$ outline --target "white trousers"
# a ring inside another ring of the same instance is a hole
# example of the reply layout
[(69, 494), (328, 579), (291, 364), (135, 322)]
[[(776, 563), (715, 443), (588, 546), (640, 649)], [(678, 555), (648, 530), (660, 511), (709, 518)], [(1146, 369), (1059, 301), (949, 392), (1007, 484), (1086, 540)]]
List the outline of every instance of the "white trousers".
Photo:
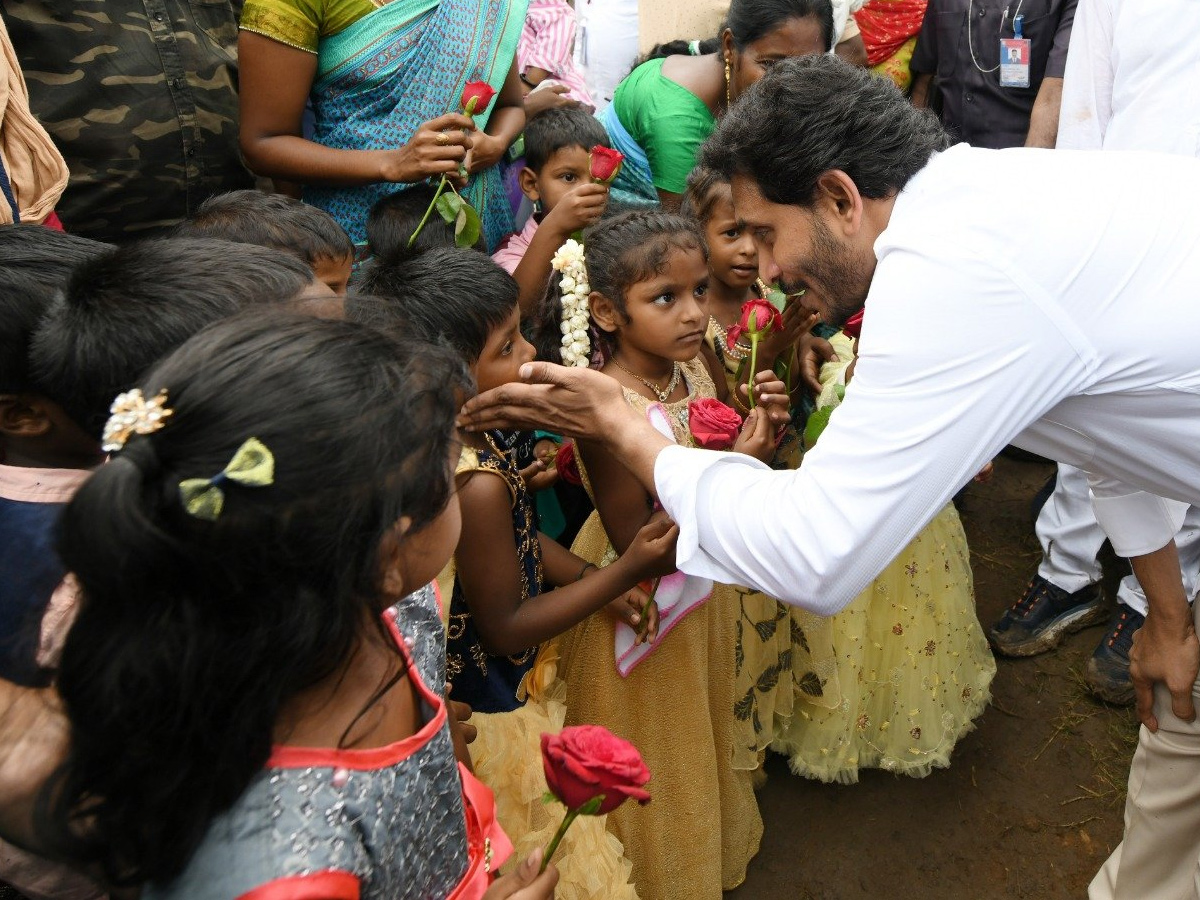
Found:
[[(1100, 580), (1102, 570), (1096, 556), (1106, 538), (1093, 513), (1086, 474), (1082, 470), (1059, 463), (1055, 489), (1037, 517), (1036, 532), (1044, 555), (1038, 570), (1039, 575), (1063, 590), (1073, 592)], [(1190, 600), (1195, 594), (1200, 573), (1200, 509), (1192, 507), (1188, 512), (1183, 526), (1176, 537), (1186, 595)], [(1144, 615), (1147, 609), (1145, 595), (1133, 574), (1122, 579), (1117, 599)]]
[[(1124, 838), (1089, 885), (1088, 900), (1200, 900), (1200, 722), (1183, 723), (1171, 713), (1170, 695), (1160, 684), (1155, 691), (1154, 711), (1159, 723), (1159, 731), (1153, 734), (1142, 726), (1130, 772), (1126, 805)], [(1192, 691), (1194, 701), (1200, 709), (1200, 678)], [(1192, 605), (1200, 630), (1200, 604)]]

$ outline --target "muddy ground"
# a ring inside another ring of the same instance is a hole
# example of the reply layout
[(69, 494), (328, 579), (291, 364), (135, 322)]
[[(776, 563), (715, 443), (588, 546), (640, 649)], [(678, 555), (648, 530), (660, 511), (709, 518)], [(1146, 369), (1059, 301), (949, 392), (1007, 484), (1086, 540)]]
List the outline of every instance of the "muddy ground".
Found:
[[(1133, 711), (1108, 707), (1089, 698), (1082, 677), (1085, 663), (1103, 632), (1099, 625), (1070, 637), (1056, 653), (1020, 660), (999, 659), (991, 706), (955, 750), (951, 767), (919, 780), (896, 777), (880, 771), (866, 771), (857, 785), (827, 785), (791, 776), (782, 757), (773, 756), (766, 765), (770, 779), (759, 795), (766, 829), (761, 851), (741, 888), (726, 895), (731, 900), (988, 900), (995, 898), (1082, 899), (1089, 881), (1120, 839), (1126, 775), (1137, 736)], [(971, 547), (979, 616), (986, 628), (1019, 596), (1041, 556), (1032, 529), (1030, 500), (1053, 470), (1050, 465), (1000, 458), (992, 483), (971, 486), (960, 508)], [(1110, 585), (1119, 573), (1112, 560), (1107, 567)]]

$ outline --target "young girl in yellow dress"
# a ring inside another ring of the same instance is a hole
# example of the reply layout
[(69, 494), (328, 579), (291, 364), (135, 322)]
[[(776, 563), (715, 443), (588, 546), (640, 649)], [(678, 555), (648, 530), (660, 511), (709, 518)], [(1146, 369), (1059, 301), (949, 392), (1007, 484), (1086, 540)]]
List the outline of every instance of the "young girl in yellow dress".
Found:
[[(749, 721), (734, 717), (738, 610), (737, 593), (724, 586), (685, 584), (667, 603), (664, 579), (656, 596), (661, 601), (659, 635), (650, 652), (638, 659), (623, 654), (621, 627), (608, 618), (592, 616), (558, 639), (559, 673), (567, 685), (567, 724), (597, 723), (636, 744), (652, 772), (650, 805), (636, 808), (626, 805), (609, 815), (609, 827), (623, 842), (640, 895), (658, 900), (714, 900), (743, 880), (747, 864), (757, 850), (763, 827), (753, 792), (751, 771), (734, 766), (735, 749), (753, 741)], [(587, 232), (584, 259), (569, 242), (558, 254), (559, 290), (565, 290), (562, 319), (567, 337), (563, 361), (587, 366), (591, 353), (586, 329), (593, 324), (607, 351), (602, 370), (622, 384), (627, 400), (682, 445), (695, 446), (696, 401), (724, 396), (724, 382), (716, 386), (701, 350), (708, 321), (706, 252), (702, 236), (691, 220), (647, 210), (615, 217)], [(576, 447), (579, 471), (598, 508), (576, 538), (572, 551), (604, 569), (655, 514), (652, 498), (618, 462), (593, 443)], [(775, 431), (761, 408), (740, 429), (731, 409), (724, 412), (729, 447), (768, 460), (774, 452)], [(707, 601), (688, 607), (707, 593)]]
[[(789, 755), (793, 772), (828, 782), (857, 783), (860, 768), (876, 768), (917, 778), (949, 765), (951, 751), (959, 739), (974, 728), (974, 721), (988, 704), (995, 663), (977, 617), (967, 539), (956, 509), (949, 502), (935, 518), (851, 604), (831, 618), (842, 701), (833, 710), (802, 706), (774, 748)], [(830, 339), (840, 359), (822, 366), (818, 411), (839, 404), (855, 354), (854, 340), (843, 332)]]
[[(657, 522), (639, 531), (622, 557), (601, 571), (539, 532), (531, 496), (501, 432), (460, 433), (463, 445), (455, 480), (463, 524), (450, 573), (438, 579), (450, 608), (446, 659), (452, 699), (472, 706), (478, 737), (469, 747), (476, 774), (496, 794), (497, 816), (513, 842), (524, 853), (548, 845), (563, 816), (562, 806), (542, 803), (546, 791), (540, 747), (541, 733), (559, 731), (564, 721), (562, 684), (551, 679), (529, 683), (539, 645), (606, 607), (626, 623), (641, 612), (648, 598), (634, 585), (673, 566), (675, 528)], [(481, 392), (518, 379), (520, 366), (533, 360), (533, 347), (521, 336), (517, 282), (488, 257), (470, 250), (440, 248), (426, 251), (419, 259), (377, 264), (367, 277), (372, 289), (390, 294), (381, 324), (396, 326), (406, 335), (430, 344), (448, 344), (462, 357)], [(585, 817), (570, 830), (554, 858), (561, 876), (555, 895), (564, 900), (638, 900), (620, 843), (604, 831), (603, 821)]]
[[(739, 587), (740, 616), (737, 628), (739, 653), (737, 670), (738, 712), (748, 716), (754, 728), (755, 741), (735, 756), (740, 765), (748, 762), (770, 745), (777, 734), (785, 732), (796, 704), (832, 708), (840, 702), (830, 620), (747, 588)], [(758, 277), (758, 250), (752, 237), (735, 214), (729, 183), (714, 172), (699, 166), (689, 178), (682, 211), (697, 220), (703, 230), (708, 249), (709, 287), (709, 320), (705, 340), (723, 376), (735, 406), (741, 406), (739, 386), (749, 380), (750, 349), (744, 340), (729, 342), (729, 334), (741, 317), (743, 303), (763, 296), (763, 287)], [(794, 351), (798, 338), (815, 324), (816, 315), (806, 313), (798, 302), (787, 304), (782, 316), (784, 327), (763, 338), (757, 354), (757, 371), (775, 370), (780, 363), (795, 370)], [(770, 463), (774, 468), (795, 468), (801, 459), (800, 439), (794, 427), (788, 426)]]

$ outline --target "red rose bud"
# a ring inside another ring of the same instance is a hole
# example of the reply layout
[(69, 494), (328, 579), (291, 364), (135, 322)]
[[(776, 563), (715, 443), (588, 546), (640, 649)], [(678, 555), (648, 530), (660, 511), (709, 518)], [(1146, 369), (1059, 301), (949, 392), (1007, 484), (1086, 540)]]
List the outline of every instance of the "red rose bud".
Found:
[(461, 106), (466, 115), (472, 116), (483, 112), (488, 106), (496, 92), (488, 83), (480, 81), (471, 81), (466, 84), (462, 97)]
[(755, 298), (744, 303), (739, 321), (735, 327), (739, 334), (746, 333), (752, 336), (764, 337), (769, 334), (783, 329), (783, 322), (782, 317), (778, 309), (768, 301)]
[(689, 403), (689, 426), (692, 436), (701, 448), (717, 450), (727, 450), (731, 448), (739, 435), (742, 425), (742, 418), (733, 408), (713, 398), (703, 398)]
[(618, 151), (598, 145), (592, 147), (589, 153), (589, 170), (591, 179), (595, 182), (606, 184), (611, 184), (619, 174), (625, 157)]
[(550, 792), (570, 810), (578, 810), (602, 794), (603, 800), (594, 814), (603, 815), (615, 809), (629, 798), (645, 805), (651, 796), (643, 787), (652, 776), (635, 746), (598, 725), (566, 726), (556, 735), (542, 733), (541, 744), (545, 777)]
[(852, 339), (858, 339), (861, 332), (863, 318), (865, 309), (860, 309), (849, 318), (842, 327), (843, 333)]
[(578, 467), (574, 443), (564, 443), (555, 455), (555, 468), (559, 476), (566, 482), (581, 487), (583, 483)]

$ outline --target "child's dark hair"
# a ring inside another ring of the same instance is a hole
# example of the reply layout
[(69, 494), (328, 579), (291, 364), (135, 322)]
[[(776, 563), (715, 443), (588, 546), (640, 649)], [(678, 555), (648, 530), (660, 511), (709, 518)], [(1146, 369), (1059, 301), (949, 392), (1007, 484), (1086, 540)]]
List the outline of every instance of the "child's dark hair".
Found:
[(56, 295), (66, 283), (74, 267), (112, 249), (109, 245), (37, 225), (12, 225), (0, 227), (0, 393), (19, 393), (34, 389), (29, 368), (29, 350), (34, 331)]
[(698, 165), (689, 175), (686, 189), (679, 214), (695, 219), (703, 225), (711, 218), (718, 198), (717, 189), (722, 188), (728, 190), (729, 182), (724, 176), (713, 170)]
[(205, 201), (194, 215), (177, 226), (175, 233), (180, 237), (217, 239), (272, 248), (297, 256), (311, 267), (323, 260), (338, 260), (354, 257), (354, 246), (346, 232), (329, 213), (288, 196), (248, 189), (234, 191), (212, 197)]
[[(625, 292), (632, 285), (660, 273), (674, 250), (698, 250), (707, 258), (707, 248), (702, 233), (694, 220), (655, 209), (630, 211), (602, 221), (585, 232), (585, 263), (590, 289), (607, 297), (621, 316), (627, 318)], [(531, 340), (541, 360), (561, 362), (561, 305), (560, 276), (554, 272), (536, 315)], [(611, 337), (599, 331), (601, 339), (611, 344)]]
[(376, 260), (366, 268), (361, 283), (362, 292), (389, 299), (384, 306), (371, 308), (363, 301), (353, 297), (347, 304), (347, 315), (359, 320), (368, 315), (380, 317), (372, 320), (376, 325), (401, 327), (415, 339), (429, 343), (448, 343), (471, 366), (479, 359), (490, 333), (509, 320), (518, 304), (519, 286), (509, 274), (486, 255), (463, 249), (435, 248), (413, 257)]
[(74, 423), (98, 438), (115, 395), (129, 388), (154, 363), (211, 322), (231, 315), (247, 305), (290, 301), (311, 285), (311, 269), (293, 256), (263, 247), (211, 240), (174, 238), (133, 243), (86, 262), (76, 268), (63, 294), (51, 306), (35, 332), (30, 353), (30, 367), (37, 390), (60, 405)]
[[(63, 652), (58, 687), (73, 731), (69, 755), (38, 797), (37, 820), (50, 844), (79, 862), (99, 865), (117, 883), (169, 881), (185, 867), (215, 816), (230, 807), (267, 762), (279, 713), (295, 694), (342, 673), (373, 619), (382, 628), (380, 541), (406, 516), (409, 537), (436, 518), (452, 497), (451, 459), (457, 393), (466, 383), (465, 370), (453, 354), (394, 340), (368, 327), (274, 311), (257, 311), (218, 323), (187, 342), (139, 382), (147, 398), (165, 389), (171, 416), (157, 433), (134, 437), (82, 487), (62, 516), (59, 552), (82, 586), (82, 603)], [(254, 436), (274, 455), (273, 481), (258, 488), (223, 482), (224, 506), (214, 520), (194, 517), (181, 504), (180, 481), (222, 473), (242, 444)]]
[(525, 161), (528, 168), (535, 172), (540, 171), (555, 153), (565, 148), (580, 147), (588, 152), (594, 146), (610, 147), (610, 141), (604, 126), (593, 116), (580, 107), (560, 107), (545, 110), (528, 121), (525, 127)]
[[(417, 229), (435, 195), (435, 186), (425, 181), (383, 197), (373, 205), (368, 215), (366, 226), (367, 243), (371, 254), (376, 257), (398, 257), (418, 254), (432, 247), (455, 247), (454, 225), (448, 223), (435, 211), (425, 223), (411, 248), (408, 243), (411, 236)], [(481, 235), (473, 249), (486, 253), (486, 245)]]

